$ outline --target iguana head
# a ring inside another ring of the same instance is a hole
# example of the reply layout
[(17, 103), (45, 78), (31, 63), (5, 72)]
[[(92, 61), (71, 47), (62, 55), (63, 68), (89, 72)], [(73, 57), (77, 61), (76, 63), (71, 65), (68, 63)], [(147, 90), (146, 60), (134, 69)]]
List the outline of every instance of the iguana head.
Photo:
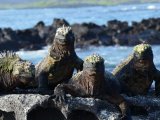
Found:
[(97, 54), (92, 54), (94, 55), (87, 56), (84, 61), (83, 68), (83, 70), (87, 70), (96, 72), (101, 71), (99, 72), (104, 72), (104, 60), (101, 56)]
[(148, 69), (151, 65), (153, 62), (153, 54), (151, 46), (149, 44), (145, 44), (143, 43), (138, 45), (137, 44), (134, 48), (133, 54), (134, 52), (133, 56), (134, 55), (133, 59), (134, 57), (134, 64), (136, 68), (143, 69), (141, 68), (146, 69)]
[(20, 85), (22, 85), (22, 86), (27, 84), (31, 82), (34, 78), (35, 73), (35, 69), (34, 65), (30, 62), (25, 60), (20, 59), (16, 61), (13, 66), (13, 70), (12, 73), (14, 77), (19, 80)]
[(54, 42), (58, 42), (59, 44), (64, 45), (71, 43), (74, 43), (75, 39), (74, 35), (71, 29), (71, 27), (68, 27), (64, 26), (59, 28), (58, 28), (55, 35), (55, 39)]

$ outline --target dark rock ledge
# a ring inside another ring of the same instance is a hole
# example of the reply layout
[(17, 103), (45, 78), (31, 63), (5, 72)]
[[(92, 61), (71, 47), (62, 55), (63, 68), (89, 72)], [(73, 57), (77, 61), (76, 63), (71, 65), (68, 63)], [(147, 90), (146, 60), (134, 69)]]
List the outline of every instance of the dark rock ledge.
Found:
[(45, 25), (44, 21), (39, 21), (36, 25), (30, 28), (22, 30), (14, 30), (11, 28), (0, 28), (0, 49), (1, 51), (6, 50), (12, 50), (17, 51), (22, 49), (25, 50), (32, 50), (43, 49), (41, 48), (47, 45), (51, 45), (54, 39), (55, 34), (57, 28), (63, 25), (70, 26), (71, 26), (74, 33), (76, 42), (75, 47), (83, 48), (91, 45), (96, 46), (101, 46), (99, 45), (107, 46), (112, 45), (133, 46), (143, 42), (146, 42), (153, 45), (159, 45), (160, 43), (160, 18), (155, 18), (143, 19), (142, 21), (138, 22), (134, 22), (130, 25), (125, 21), (113, 20), (109, 21), (104, 25), (98, 25), (95, 23), (89, 22), (91, 23), (85, 23), (79, 24), (77, 23), (73, 24), (69, 24), (69, 22), (64, 19), (61, 19), (55, 18), (52, 24), (50, 25)]
[[(56, 105), (53, 98), (52, 100), (49, 95), (31, 94), (10, 94), (6, 95), (1, 95), (0, 98), (0, 120), (46, 120), (44, 119), (51, 120), (84, 120), (82, 119), (89, 120), (117, 120), (119, 115), (118, 109), (109, 103), (97, 99), (89, 98), (72, 98), (72, 97), (68, 95), (67, 98), (66, 104), (63, 105), (58, 103)], [(139, 115), (135, 116), (132, 116), (133, 120), (155, 120), (160, 119), (160, 99), (158, 98), (144, 97), (139, 96), (135, 97), (124, 97), (132, 104), (138, 106), (148, 107), (148, 112), (149, 112), (148, 116), (143, 116)], [(62, 106), (64, 107), (59, 107)]]

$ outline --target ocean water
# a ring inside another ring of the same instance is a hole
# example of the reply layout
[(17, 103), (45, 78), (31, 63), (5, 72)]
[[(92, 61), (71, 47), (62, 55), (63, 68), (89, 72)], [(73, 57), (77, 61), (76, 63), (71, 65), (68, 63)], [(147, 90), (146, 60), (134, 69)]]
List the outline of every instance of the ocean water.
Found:
[[(13, 29), (22, 29), (29, 28), (33, 27), (36, 23), (40, 21), (44, 21), (46, 25), (50, 25), (53, 21), (54, 18), (63, 18), (67, 20), (70, 24), (76, 23), (89, 22), (93, 22), (100, 25), (108, 23), (107, 22), (107, 21), (115, 19), (123, 21), (128, 21), (130, 25), (133, 21), (140, 21), (143, 19), (152, 18), (156, 18), (160, 17), (160, 3), (148, 3), (146, 4), (122, 5), (114, 6), (108, 6), (110, 7), (102, 6), (81, 7), (59, 8), (55, 8), (33, 9), (18, 9), (0, 10), (0, 28), (3, 28), (10, 27)], [(83, 59), (87, 56), (94, 53), (97, 53), (104, 57), (105, 61), (106, 70), (112, 71), (114, 67), (129, 55), (132, 51), (132, 47), (128, 47), (112, 46), (106, 47), (103, 46), (99, 47), (91, 47), (83, 49), (76, 49), (77, 54)], [(36, 64), (40, 61), (47, 55), (48, 51), (48, 46), (43, 48), (45, 49), (35, 51), (18, 51), (17, 53), (24, 59), (30, 60), (31, 61), (35, 64)], [(154, 61), (158, 69), (160, 69), (160, 55), (159, 57), (160, 46), (151, 46), (153, 47), (154, 57)]]
[(21, 29), (33, 27), (38, 21), (44, 21), (46, 25), (50, 25), (53, 21), (53, 18), (63, 18), (67, 20), (70, 24), (76, 23), (89, 22), (93, 22), (99, 24), (99, 25), (106, 24), (108, 20), (118, 19), (119, 20), (124, 21), (128, 21), (130, 25), (133, 21), (140, 21), (143, 19), (160, 17), (160, 3), (148, 3), (146, 4), (140, 4), (128, 5), (108, 6), (110, 7), (102, 6), (82, 7), (73, 8), (75, 7), (66, 8), (53, 8), (33, 9), (19, 9), (21, 10), (14, 9), (4, 10), (0, 10), (0, 28), (3, 27), (10, 27), (14, 29)]
[[(108, 47), (103, 46), (99, 47), (95, 47), (91, 46), (91, 47), (83, 49), (81, 49), (77, 48), (76, 51), (77, 55), (81, 58), (83, 59), (87, 56), (93, 54), (98, 54), (102, 56), (105, 60), (105, 66), (106, 70), (111, 72), (115, 67), (117, 65), (129, 55), (132, 53), (133, 49), (133, 47), (110, 46)], [(48, 53), (48, 51), (49, 45), (42, 50), (34, 51), (18, 51), (17, 54), (18, 54), (24, 59), (25, 59), (29, 60), (35, 64), (36, 64), (42, 60)], [(160, 50), (160, 46), (152, 46), (154, 57), (154, 62), (157, 68), (160, 70), (160, 58), (159, 54)]]

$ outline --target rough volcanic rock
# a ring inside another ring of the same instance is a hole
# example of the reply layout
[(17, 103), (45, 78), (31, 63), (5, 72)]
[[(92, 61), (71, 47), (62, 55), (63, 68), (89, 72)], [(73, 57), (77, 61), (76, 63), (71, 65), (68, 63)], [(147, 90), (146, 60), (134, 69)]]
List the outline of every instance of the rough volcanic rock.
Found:
[[(49, 95), (31, 94), (12, 94), (4, 95), (4, 94), (0, 96), (0, 119), (5, 120), (45, 120), (47, 117), (47, 120), (67, 120), (65, 119), (72, 120), (83, 120), (81, 119), (90, 120), (117, 120), (120, 114), (117, 108), (111, 104), (107, 102), (98, 99), (88, 98), (79, 98), (81, 97), (72, 98), (71, 96), (67, 95), (67, 99), (65, 103), (65, 104), (55, 102), (55, 100), (51, 99)], [(149, 107), (149, 112), (148, 116), (136, 115), (138, 116), (132, 116), (133, 120), (148, 120), (152, 119), (154, 120), (159, 118), (160, 116), (160, 101), (158, 98), (146, 97), (136, 96), (138, 97), (128, 97), (124, 96), (129, 102), (130, 104), (138, 106)]]
[(64, 26), (62, 25), (66, 26), (69, 26), (70, 24), (64, 19), (55, 18), (53, 21), (52, 26), (53, 27), (57, 29), (58, 28)]
[(14, 31), (10, 28), (3, 28), (5, 29), (0, 29), (0, 50), (6, 50), (4, 49), (11, 50), (19, 50), (18, 48), (19, 46), (19, 42), (18, 44), (19, 39), (16, 35), (15, 31)]
[(96, 23), (84, 23), (82, 24), (74, 24), (71, 26), (73, 31), (75, 35), (76, 41), (76, 46), (79, 47), (91, 45), (102, 45), (103, 43), (107, 44), (111, 44), (107, 42), (104, 42), (105, 40), (109, 38), (110, 37), (106, 34), (104, 34), (103, 29), (104, 31), (104, 26), (100, 26), (95, 24)]
[[(38, 36), (39, 34), (40, 38), (44, 40), (44, 38), (45, 40), (47, 36), (49, 31), (50, 31), (49, 27), (45, 26), (45, 23), (43, 21), (39, 21), (34, 27), (34, 30), (35, 28), (38, 32)], [(43, 40), (43, 42), (44, 42), (44, 41)]]
[(46, 45), (39, 35), (39, 32), (37, 30), (33, 29), (27, 29), (25, 30), (17, 30), (16, 33), (20, 40), (18, 42), (20, 46), (20, 48), (27, 49), (31, 49), (29, 50), (36, 49), (41, 49), (42, 47), (42, 46)]
[(127, 22), (124, 22), (116, 20), (110, 20), (112, 21), (108, 21), (107, 26), (107, 28), (108, 34), (113, 36), (117, 34), (125, 32), (126, 34), (126, 29), (127, 31), (129, 27)]
[(33, 28), (30, 28), (22, 30), (12, 30), (11, 28), (7, 28), (1, 29), (0, 27), (0, 50), (13, 50), (17, 51), (21, 49), (33, 50), (40, 49), (44, 46), (49, 45), (47, 44), (52, 44), (56, 31), (57, 28), (63, 25), (68, 26), (70, 25), (75, 35), (76, 41), (76, 47), (85, 47), (91, 45), (99, 46), (100, 45), (106, 45), (104, 46), (113, 45), (130, 45), (128, 46), (136, 45), (143, 42), (144, 41), (148, 42), (150, 44), (160, 44), (160, 18), (154, 18), (144, 19), (140, 22), (132, 22), (131, 26), (130, 27), (126, 21), (113, 20), (109, 21), (108, 21), (106, 25), (98, 25), (94, 23), (89, 23), (75, 24), (71, 25), (64, 19), (55, 18), (52, 23), (53, 24), (46, 26), (43, 21), (39, 21)]
[(7, 112), (11, 112), (15, 114), (15, 116), (14, 116), (16, 120), (27, 120), (27, 113), (31, 110), (35, 108), (37, 106), (43, 106), (43, 103), (48, 100), (49, 96), (36, 95), (32, 94), (13, 94), (9, 95), (4, 95), (0, 96), (0, 110), (3, 111)]
[(64, 25), (65, 26), (70, 26), (70, 24), (64, 19), (55, 18), (53, 21), (52, 25), (47, 27), (49, 28), (48, 32), (48, 35), (46, 35), (45, 43), (50, 44), (52, 44), (54, 39), (55, 34), (57, 29), (58, 28)]

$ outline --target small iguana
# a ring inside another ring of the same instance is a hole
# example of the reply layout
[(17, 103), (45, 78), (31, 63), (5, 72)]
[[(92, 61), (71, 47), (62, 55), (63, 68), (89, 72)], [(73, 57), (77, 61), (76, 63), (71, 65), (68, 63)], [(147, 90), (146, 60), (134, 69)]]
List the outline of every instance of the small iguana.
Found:
[(10, 91), (17, 87), (21, 88), (25, 88), (32, 80), (34, 80), (35, 71), (35, 67), (34, 66), (31, 62), (24, 60), (21, 59), (17, 54), (13, 52), (7, 52), (9, 51), (0, 53), (0, 91)]
[(140, 44), (134, 47), (133, 54), (132, 54), (125, 60), (119, 65), (114, 69), (112, 73), (116, 76), (120, 83), (121, 84), (122, 92), (131, 96), (136, 95), (145, 95), (148, 93), (152, 83), (155, 79), (155, 93), (156, 95), (160, 95), (160, 71), (156, 69), (156, 68), (153, 61), (153, 54), (151, 46), (148, 44), (143, 44)]
[(42, 90), (50, 88), (48, 87), (54, 88), (58, 83), (67, 82), (72, 76), (75, 67), (78, 71), (82, 70), (83, 64), (83, 60), (82, 60), (77, 56), (74, 48), (74, 44), (75, 38), (73, 33), (71, 29), (71, 27), (63, 27), (65, 26), (58, 28), (56, 32), (55, 38), (51, 47), (48, 55), (37, 65), (36, 70), (36, 78), (38, 81), (39, 86), (39, 90)]
[(115, 78), (111, 73), (107, 72), (105, 74), (104, 60), (101, 56), (97, 55), (93, 55), (86, 57), (86, 58), (83, 65), (83, 70), (74, 75), (70, 80), (68, 84), (61, 84), (56, 87), (54, 93), (55, 100), (58, 102), (63, 103), (64, 100), (65, 102), (65, 94), (70, 94), (75, 97), (90, 97), (97, 98), (103, 100), (105, 100), (115, 105), (119, 106), (120, 109), (122, 114), (122, 118), (120, 119), (131, 119), (129, 109), (127, 103), (123, 97), (119, 93), (119, 86)]

